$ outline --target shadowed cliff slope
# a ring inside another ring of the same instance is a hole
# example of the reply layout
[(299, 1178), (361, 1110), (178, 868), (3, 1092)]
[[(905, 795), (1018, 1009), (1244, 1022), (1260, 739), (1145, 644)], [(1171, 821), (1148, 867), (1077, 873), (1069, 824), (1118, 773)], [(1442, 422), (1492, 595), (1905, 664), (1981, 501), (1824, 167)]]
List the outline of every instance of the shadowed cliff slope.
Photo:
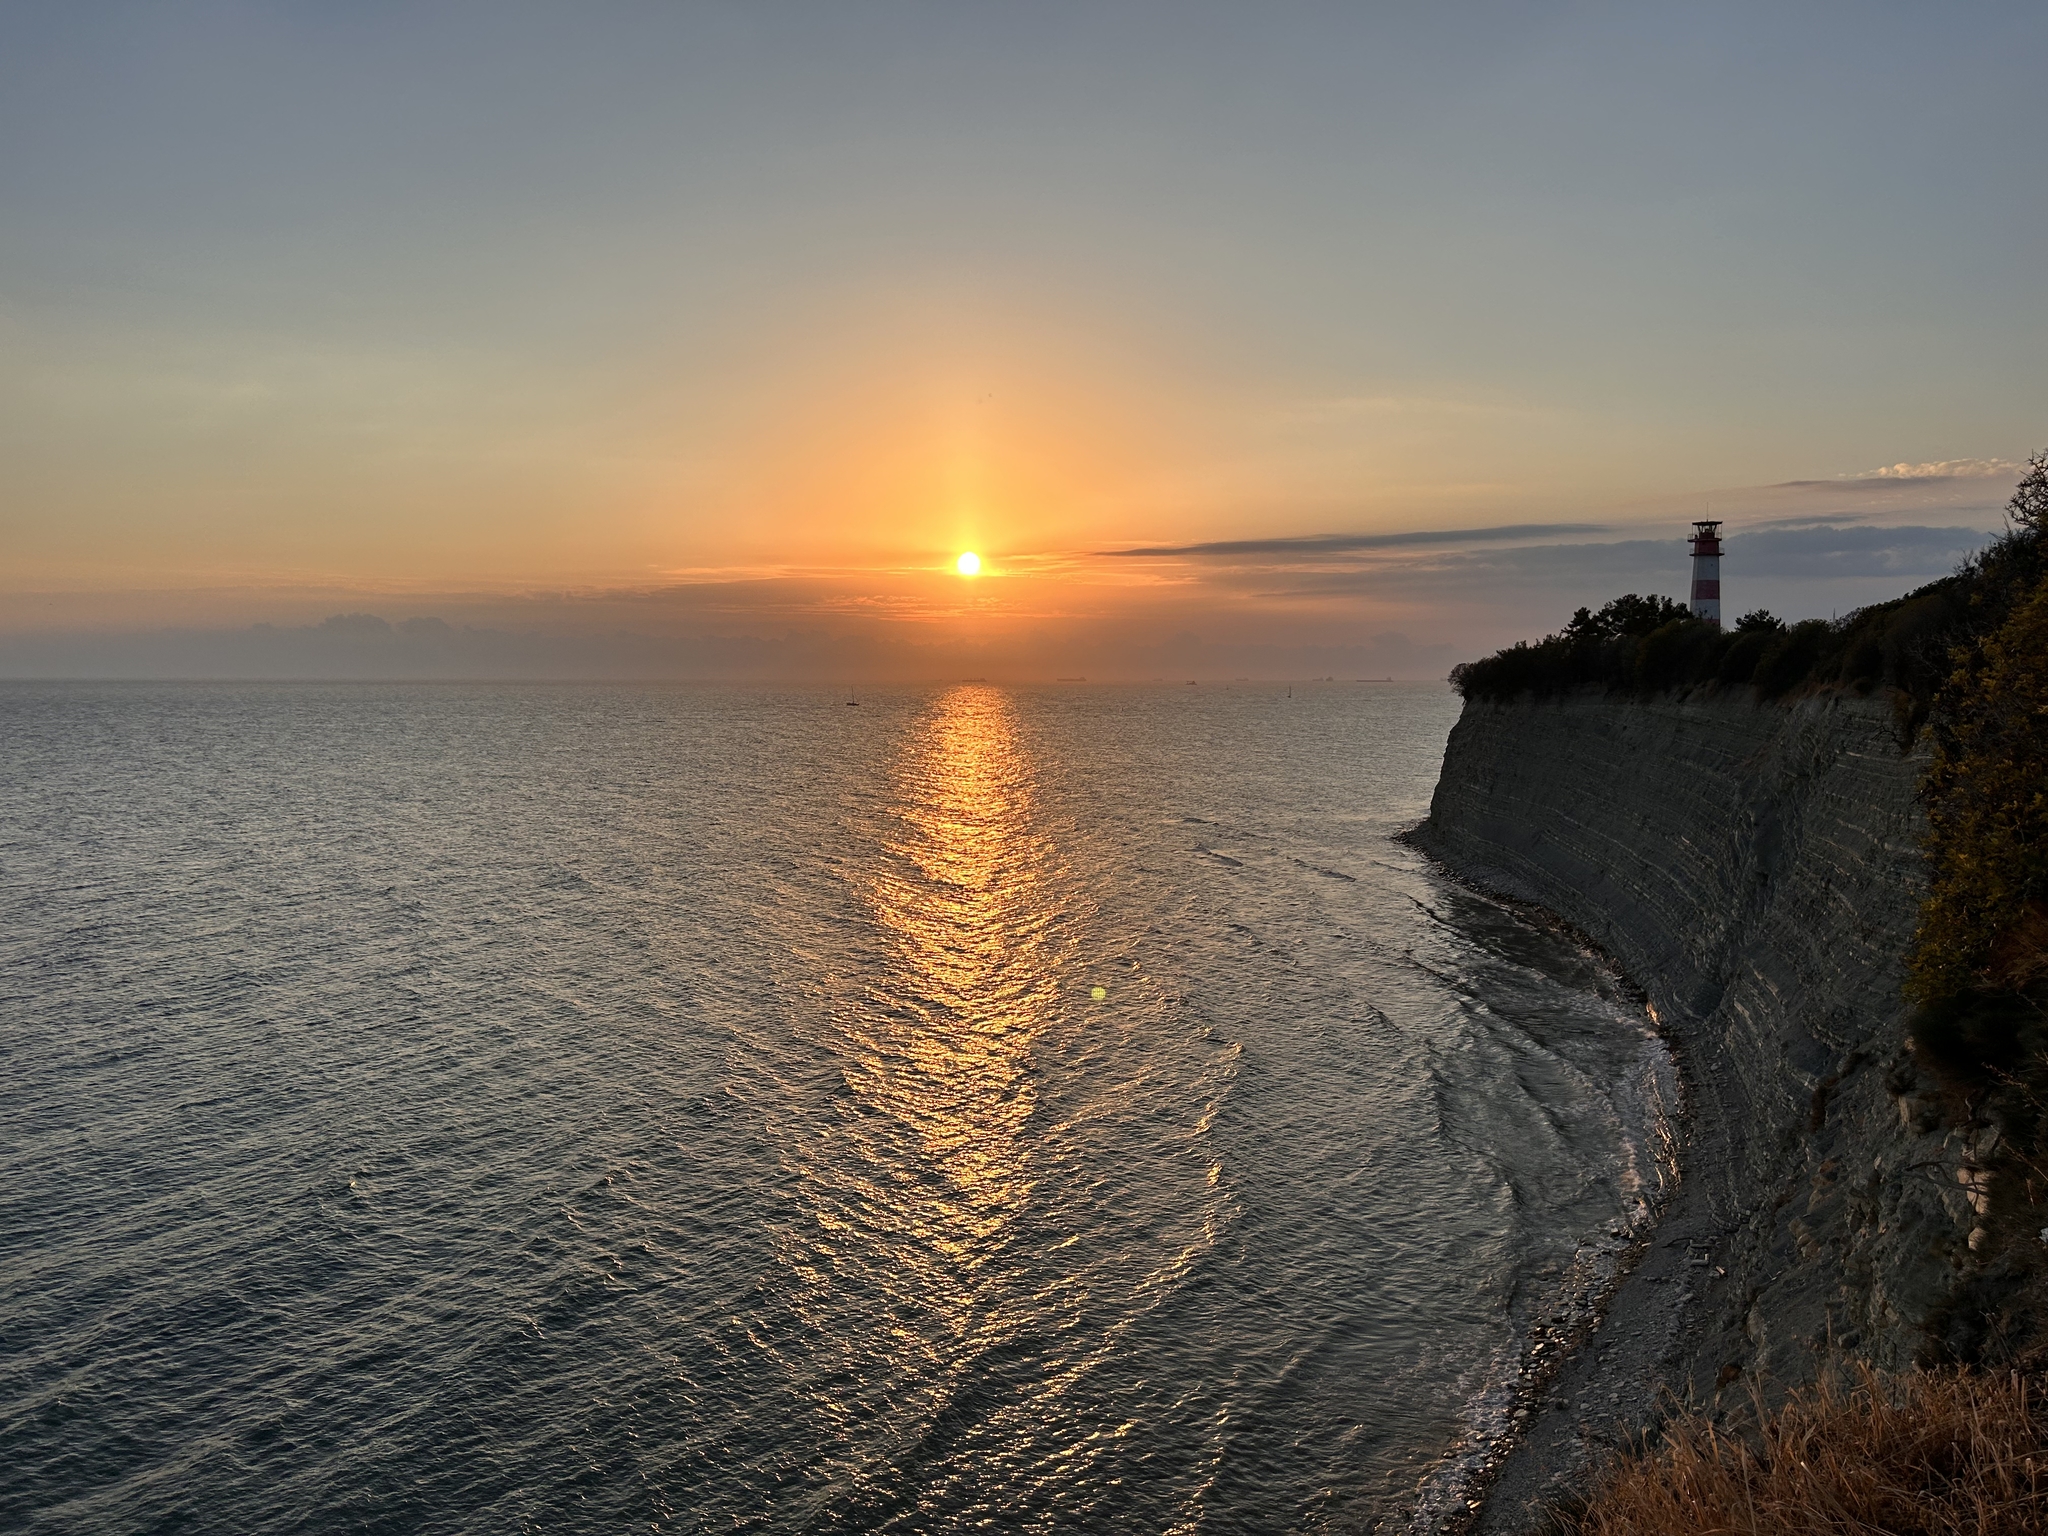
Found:
[(1946, 1290), (1973, 1225), (1961, 1148), (1917, 1131), (1901, 979), (1924, 887), (1916, 790), (1925, 753), (1901, 753), (1889, 706), (1847, 697), (1809, 699), (1785, 708), (1742, 695), (1623, 702), (1585, 695), (1547, 703), (1471, 704), (1453, 734), (1428, 825), (1429, 846), (1459, 868), (1557, 911), (1599, 941), (1645, 988), (1660, 1021), (1684, 1053), (1694, 1144), (1687, 1180), (1728, 1230), (1720, 1302), (1733, 1303), (1728, 1358), (1701, 1362), (1709, 1391), (1722, 1364), (1756, 1355), (1781, 1379), (1811, 1375), (1801, 1359), (1832, 1339), (1891, 1366), (1926, 1350), (1929, 1309)]
[(1632, 1428), (1654, 1420), (1661, 1393), (1704, 1404), (1751, 1369), (1787, 1386), (1811, 1378), (1820, 1358), (1841, 1354), (1889, 1368), (1982, 1350), (1954, 1300), (1968, 1284), (1983, 1201), (1980, 1147), (1938, 1113), (1934, 1084), (1909, 1050), (1901, 976), (1925, 887), (1917, 790), (1927, 749), (1902, 750), (1892, 704), (1843, 694), (1761, 703), (1745, 688), (1624, 699), (1589, 690), (1546, 700), (1470, 701), (1451, 737), (1430, 817), (1414, 841), (1478, 883), (1545, 906), (1584, 930), (1636, 978), (1682, 1058), (1689, 1101), (1679, 1191), (1644, 1261), (1615, 1300), (1607, 1339), (1534, 1423), (1488, 1514), (1496, 1524), (1597, 1455), (1602, 1417)]

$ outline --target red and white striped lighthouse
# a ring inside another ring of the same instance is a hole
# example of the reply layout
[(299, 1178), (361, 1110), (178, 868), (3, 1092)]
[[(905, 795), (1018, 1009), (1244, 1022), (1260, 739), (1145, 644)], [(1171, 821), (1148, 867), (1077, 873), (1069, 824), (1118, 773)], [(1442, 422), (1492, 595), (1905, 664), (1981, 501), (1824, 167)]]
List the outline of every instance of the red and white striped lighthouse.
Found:
[(1693, 617), (1710, 621), (1718, 626), (1721, 622), (1719, 567), (1721, 544), (1718, 534), (1720, 523), (1715, 519), (1694, 522), (1695, 533), (1691, 540), (1692, 568), (1690, 611)]

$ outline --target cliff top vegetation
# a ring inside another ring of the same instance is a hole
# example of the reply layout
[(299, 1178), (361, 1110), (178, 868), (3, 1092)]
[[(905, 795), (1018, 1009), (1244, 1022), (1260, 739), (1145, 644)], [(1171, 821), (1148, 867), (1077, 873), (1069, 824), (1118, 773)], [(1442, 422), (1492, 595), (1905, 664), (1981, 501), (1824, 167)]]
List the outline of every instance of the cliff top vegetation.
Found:
[(1647, 693), (1705, 684), (1752, 688), (1763, 698), (1777, 698), (1808, 687), (1846, 687), (1865, 694), (1886, 686), (1903, 695), (1914, 727), (1927, 719), (1937, 695), (1947, 693), (1959, 707), (1963, 692), (1995, 676), (2009, 689), (2034, 653), (2022, 634), (1992, 638), (2036, 594), (2048, 572), (2048, 454), (2035, 455), (2009, 503), (2005, 534), (1949, 576), (1892, 600), (1853, 611), (1832, 621), (1810, 620), (1788, 624), (1761, 608), (1743, 616), (1729, 629), (1691, 617), (1686, 605), (1659, 595), (1625, 594), (1595, 611), (1581, 607), (1558, 632), (1455, 667), (1449, 680), (1464, 698), (1504, 702), (1527, 694), (1545, 698), (1588, 687)]
[(1970, 614), (1970, 578), (1960, 572), (1887, 603), (1868, 606), (1834, 621), (1811, 620), (1789, 625), (1762, 609), (1743, 615), (1731, 629), (1691, 617), (1685, 605), (1660, 596), (1624, 595), (1594, 611), (1581, 607), (1561, 630), (1536, 642), (1523, 642), (1453, 669), (1450, 680), (1464, 698), (1504, 702), (1522, 695), (1552, 696), (1589, 687), (1650, 693), (1705, 684), (1752, 688), (1768, 699), (1811, 685), (1845, 686), (1866, 694), (1884, 685), (1899, 691), (1921, 719), (1947, 671), (1947, 653)]

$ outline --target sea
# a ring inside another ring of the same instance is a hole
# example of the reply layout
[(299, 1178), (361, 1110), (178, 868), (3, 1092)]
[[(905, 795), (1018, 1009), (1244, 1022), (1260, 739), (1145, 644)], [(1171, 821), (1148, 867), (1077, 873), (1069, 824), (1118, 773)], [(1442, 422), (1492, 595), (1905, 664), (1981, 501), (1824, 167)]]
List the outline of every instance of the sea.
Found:
[(0, 1528), (43, 1533), (1248, 1532), (1433, 1529), (1460, 1514), (1506, 1433), (1544, 1320), (1590, 1305), (1669, 1178), (1670, 1058), (1628, 986), (1566, 930), (1458, 884), (1395, 837), (1424, 817), (1458, 701), (1442, 684), (1324, 683), (872, 689), (428, 684), (11, 684), (0, 686)]

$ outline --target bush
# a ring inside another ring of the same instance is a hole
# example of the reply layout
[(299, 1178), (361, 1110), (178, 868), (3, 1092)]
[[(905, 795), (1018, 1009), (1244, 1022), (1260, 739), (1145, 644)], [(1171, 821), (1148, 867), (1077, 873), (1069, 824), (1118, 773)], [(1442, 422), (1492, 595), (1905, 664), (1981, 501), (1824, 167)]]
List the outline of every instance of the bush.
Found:
[(1951, 578), (1922, 589), (1897, 603), (1889, 605), (1878, 643), (1884, 659), (1884, 681), (1909, 693), (1930, 695), (1947, 674), (1949, 647), (1966, 629), (1969, 609), (1967, 584), (1959, 578)]
[(1852, 1388), (1829, 1380), (1792, 1396), (1750, 1434), (1731, 1433), (1702, 1416), (1688, 1416), (1668, 1425), (1660, 1448), (1624, 1460), (1605, 1477), (1581, 1512), (1561, 1522), (1578, 1536), (1860, 1536), (1876, 1531), (1908, 1536), (2031, 1536), (2048, 1529), (2048, 1419), (2037, 1387), (2022, 1375), (1924, 1371), (1890, 1378), (1865, 1370)]
[(1971, 1094), (2013, 1079), (2040, 1050), (2041, 1014), (2014, 994), (1972, 988), (1942, 996), (1920, 1006), (1908, 1027), (1916, 1059), (1945, 1084)]
[(1808, 619), (1775, 636), (1760, 658), (1751, 680), (1766, 699), (1780, 697), (1807, 678), (1820, 658), (1831, 628), (1827, 621)]
[(1847, 652), (1841, 662), (1840, 678), (1862, 693), (1869, 693), (1880, 682), (1884, 669), (1885, 657), (1877, 640), (1866, 636), (1858, 640)]
[(1715, 679), (1723, 684), (1745, 684), (1751, 679), (1764, 652), (1773, 642), (1782, 625), (1771, 628), (1754, 628), (1739, 632), (1724, 652)]
[(1633, 683), (1641, 690), (1653, 692), (1675, 687), (1700, 675), (1709, 651), (1718, 656), (1725, 645), (1718, 626), (1687, 617), (1671, 620), (1643, 636), (1635, 648)]

